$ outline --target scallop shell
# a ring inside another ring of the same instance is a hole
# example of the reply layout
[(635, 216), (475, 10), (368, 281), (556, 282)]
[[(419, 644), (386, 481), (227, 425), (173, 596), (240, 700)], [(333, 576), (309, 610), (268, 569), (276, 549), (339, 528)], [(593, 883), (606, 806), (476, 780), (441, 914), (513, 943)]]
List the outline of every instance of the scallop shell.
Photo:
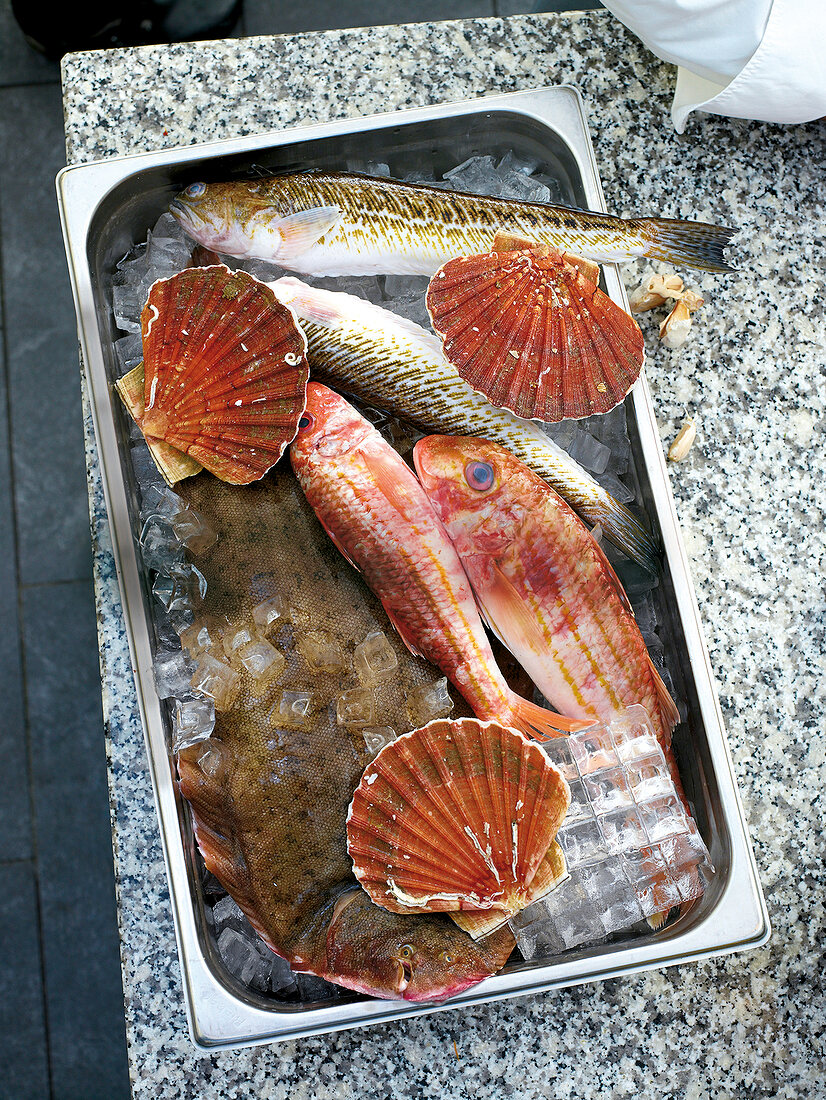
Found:
[(144, 358), (144, 410), (138, 422), (151, 447), (159, 441), (195, 461), (224, 481), (244, 485), (261, 478), (276, 462), (295, 435), (304, 406), (308, 374), (306, 340), (289, 310), (277, 300), (271, 289), (248, 274), (217, 266), (187, 269), (153, 285), (141, 316)]
[(495, 405), (509, 409), (520, 417), (551, 422), (607, 412), (623, 399), (639, 375), (644, 359), (643, 336), (636, 321), (597, 287), (597, 269), (591, 262), (556, 252), (543, 245), (524, 247), (526, 241), (497, 235), (492, 252), (450, 260), (437, 271), (429, 285), (426, 302), (435, 329), (443, 338), (444, 354), (464, 380)]
[(354, 862), (354, 873), (374, 902), (393, 912), (404, 913), (500, 909), (512, 914), (527, 904), (531, 883), (547, 854), (568, 807), (571, 795), (562, 774), (554, 767), (540, 746), (513, 729), (472, 719), (440, 720), (403, 736), (382, 749), (365, 771), (348, 813), (348, 850)]
[(455, 912), (450, 913), (451, 919), (475, 940), (481, 939), (499, 928), (518, 912), (542, 898), (569, 876), (563, 852), (559, 844), (554, 840), (524, 894), (524, 899), (519, 897), (519, 904), (507, 910), (495, 909)]

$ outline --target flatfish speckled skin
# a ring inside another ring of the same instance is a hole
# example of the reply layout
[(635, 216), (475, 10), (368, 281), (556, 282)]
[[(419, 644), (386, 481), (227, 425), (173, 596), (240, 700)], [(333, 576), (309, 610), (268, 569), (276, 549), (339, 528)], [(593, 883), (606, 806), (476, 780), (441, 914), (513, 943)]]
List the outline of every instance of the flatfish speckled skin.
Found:
[[(214, 736), (179, 753), (180, 790), (192, 808), (197, 840), (206, 864), (236, 900), (264, 940), (294, 968), (375, 996), (421, 1001), (442, 1001), (501, 969), (515, 944), (507, 927), (477, 944), (444, 916), (397, 916), (375, 906), (357, 883), (346, 848), (346, 813), (352, 795), (371, 756), (361, 731), (337, 725), (334, 700), (344, 691), (359, 685), (352, 664), (353, 649), (370, 631), (383, 630), (398, 659), (398, 669), (377, 687), (374, 725), (406, 732), (412, 724), (406, 713), (405, 694), (417, 686), (435, 682), (441, 674), (410, 654), (390, 626), (380, 605), (325, 535), (287, 466), (282, 463), (261, 482), (247, 487), (230, 487), (205, 474), (181, 484), (177, 491), (212, 524), (220, 536), (217, 545), (197, 562), (207, 580), (206, 600), (198, 615), (227, 615), (231, 622), (251, 621), (251, 607), (277, 592), (312, 619), (312, 629), (330, 634), (350, 657), (349, 670), (314, 672), (294, 646), (294, 627), (287, 624), (270, 639), (287, 656), (287, 668), (265, 698), (257, 701), (254, 681), (244, 674), (238, 702), (228, 711), (218, 713)], [(282, 690), (311, 692), (312, 712), (304, 727), (285, 726), (274, 714)], [(468, 713), (458, 696), (455, 714)]]

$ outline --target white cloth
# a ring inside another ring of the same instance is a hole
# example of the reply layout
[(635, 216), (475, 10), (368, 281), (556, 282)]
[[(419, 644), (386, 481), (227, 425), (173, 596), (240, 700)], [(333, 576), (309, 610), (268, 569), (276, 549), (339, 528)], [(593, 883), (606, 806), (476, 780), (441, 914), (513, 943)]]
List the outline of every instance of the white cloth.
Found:
[(826, 0), (603, 0), (604, 4), (659, 57), (679, 66), (671, 117), (678, 132), (683, 132), (689, 114), (695, 109), (735, 117), (785, 123), (807, 122), (826, 115)]

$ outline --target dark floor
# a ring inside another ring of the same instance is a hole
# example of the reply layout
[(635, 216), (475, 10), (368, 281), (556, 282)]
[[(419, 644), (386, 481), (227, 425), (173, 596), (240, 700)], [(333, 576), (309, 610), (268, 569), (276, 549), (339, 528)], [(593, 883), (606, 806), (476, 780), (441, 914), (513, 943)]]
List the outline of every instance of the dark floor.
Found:
[[(55, 202), (54, 175), (64, 163), (59, 67), (31, 51), (14, 21), (9, 0), (0, 0), (0, 749), (4, 792), (0, 801), (0, 1100), (118, 1100), (129, 1095), (119, 964), (83, 452), (75, 323)], [(260, 34), (597, 6), (596, 0), (415, 0), (404, 7), (387, 0), (307, 0), (286, 12), (272, 0), (248, 0), (235, 34)]]

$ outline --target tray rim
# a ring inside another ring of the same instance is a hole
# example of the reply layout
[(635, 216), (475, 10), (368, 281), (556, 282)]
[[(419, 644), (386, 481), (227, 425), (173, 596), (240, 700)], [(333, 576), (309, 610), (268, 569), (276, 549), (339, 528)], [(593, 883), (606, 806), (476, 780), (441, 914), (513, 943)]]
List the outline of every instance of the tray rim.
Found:
[[(375, 999), (298, 1012), (263, 1011), (233, 995), (215, 976), (200, 949), (190, 897), (173, 780), (157, 696), (154, 691), (149, 640), (136, 632), (131, 607), (142, 605), (140, 576), (123, 482), (119, 475), (119, 451), (110, 407), (98, 405), (101, 395), (109, 396), (85, 247), (96, 210), (115, 187), (144, 169), (189, 163), (294, 143), (457, 116), (506, 111), (527, 117), (556, 133), (577, 163), (590, 209), (606, 210), (581, 94), (575, 86), (561, 85), (271, 131), (255, 135), (71, 165), (58, 172), (56, 186), (108, 519), (172, 907), (188, 1023), (193, 1044), (204, 1050), (241, 1047), (308, 1036), (481, 1004), (762, 946), (772, 933), (737, 787), (687, 557), (680, 532), (645, 371), (631, 393), (642, 452), (667, 559), (674, 577), (677, 606), (705, 730), (710, 763), (720, 791), (721, 808), (731, 845), (729, 877), (714, 907), (698, 925), (638, 946), (591, 948), (569, 960), (496, 975), (443, 1005), (419, 1005)], [(603, 271), (609, 295), (627, 310), (627, 296), (616, 265), (604, 264)], [(709, 923), (716, 929), (709, 943)]]

